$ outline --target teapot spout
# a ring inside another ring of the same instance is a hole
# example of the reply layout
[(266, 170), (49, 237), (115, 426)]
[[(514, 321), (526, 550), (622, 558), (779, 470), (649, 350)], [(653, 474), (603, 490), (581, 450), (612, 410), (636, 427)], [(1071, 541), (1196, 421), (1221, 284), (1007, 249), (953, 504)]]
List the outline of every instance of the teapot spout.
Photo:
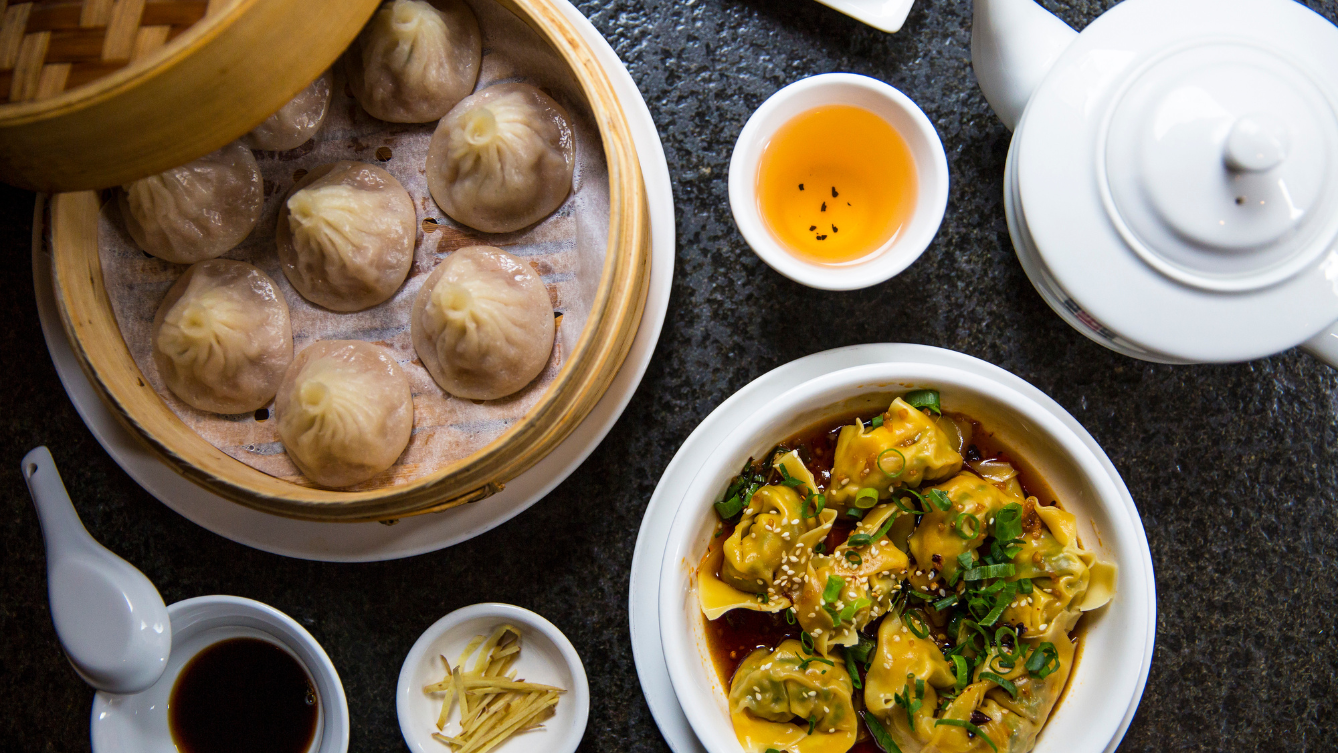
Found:
[(1032, 94), (1061, 54), (1077, 38), (1077, 32), (1032, 0), (975, 0), (972, 35), (972, 65), (979, 84), (987, 100), (998, 116), (1011, 131), (1015, 129)]

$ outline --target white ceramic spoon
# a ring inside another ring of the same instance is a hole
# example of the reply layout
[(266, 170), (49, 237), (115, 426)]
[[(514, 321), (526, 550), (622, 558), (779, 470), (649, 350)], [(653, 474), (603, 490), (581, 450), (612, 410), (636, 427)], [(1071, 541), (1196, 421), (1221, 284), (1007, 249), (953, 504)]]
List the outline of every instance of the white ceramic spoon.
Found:
[(102, 691), (118, 694), (137, 693), (153, 685), (165, 671), (171, 648), (171, 625), (166, 607), (156, 588), (140, 571), (95, 541), (83, 526), (71, 502), (48, 449), (43, 446), (30, 451), (22, 460), (22, 471), (41, 521), (48, 566), (48, 589), (51, 612), (57, 635), (75, 670), (87, 683)]

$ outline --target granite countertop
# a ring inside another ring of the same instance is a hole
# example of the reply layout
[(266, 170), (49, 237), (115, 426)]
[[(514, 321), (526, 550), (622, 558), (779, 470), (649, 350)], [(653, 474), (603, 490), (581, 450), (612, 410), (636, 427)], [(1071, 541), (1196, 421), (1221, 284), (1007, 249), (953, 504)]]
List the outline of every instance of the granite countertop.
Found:
[[(86, 751), (92, 691), (77, 679), (60, 652), (47, 611), (43, 552), (37, 519), (18, 471), (20, 457), (36, 444), (49, 444), (89, 531), (150, 576), (168, 602), (205, 594), (235, 594), (267, 602), (295, 617), (321, 641), (341, 673), (350, 703), (353, 752), (402, 751), (392, 691), (402, 658), (423, 628), (454, 608), (481, 601), (513, 602), (544, 614), (571, 637), (588, 670), (593, 701), (583, 751), (666, 751), (638, 686), (627, 627), (628, 572), (643, 511), (667, 462), (697, 423), (733, 392), (777, 365), (830, 347), (881, 341), (924, 343), (968, 353), (1016, 373), (1056, 399), (1090, 430), (1122, 473), (1141, 512), (1154, 559), (1159, 600), (1157, 647), (1142, 705), (1120, 749), (1128, 751), (1334, 750), (1338, 668), (1334, 615), (1338, 602), (1338, 373), (1296, 351), (1240, 365), (1177, 367), (1138, 362), (1104, 350), (1064, 324), (1036, 294), (1013, 256), (1004, 221), (1000, 187), (1009, 137), (976, 88), (969, 60), (970, 1), (918, 0), (902, 32), (883, 35), (810, 0), (585, 0), (578, 3), (627, 62), (660, 128), (674, 182), (678, 235), (677, 266), (666, 327), (644, 381), (610, 436), (573, 476), (523, 516), (460, 546), (415, 558), (378, 564), (320, 564), (263, 554), (206, 532), (155, 501), (120, 470), (82, 424), (56, 378), (39, 327), (28, 264), (32, 195), (0, 188), (1, 252), (11, 265), (0, 343), (0, 501), (5, 519), (0, 566), (0, 739), (7, 750)], [(849, 70), (883, 79), (915, 98), (938, 128), (948, 153), (953, 189), (943, 229), (922, 259), (890, 282), (853, 294), (815, 292), (780, 277), (749, 252), (730, 219), (725, 177), (733, 142), (751, 110), (778, 88), (803, 76)], [(1114, 0), (1045, 3), (1077, 28), (1088, 23)], [(1338, 20), (1338, 0), (1306, 0), (1329, 20)]]

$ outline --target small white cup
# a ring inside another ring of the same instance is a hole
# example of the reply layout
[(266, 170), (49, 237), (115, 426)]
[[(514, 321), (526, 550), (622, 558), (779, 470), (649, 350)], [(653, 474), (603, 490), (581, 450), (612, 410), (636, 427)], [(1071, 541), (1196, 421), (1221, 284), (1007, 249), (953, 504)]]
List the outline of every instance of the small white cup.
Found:
[[(884, 282), (904, 270), (925, 251), (940, 227), (948, 202), (949, 176), (945, 152), (936, 130), (922, 110), (904, 94), (885, 83), (869, 77), (846, 73), (831, 73), (800, 80), (776, 92), (754, 112), (745, 125), (734, 148), (729, 169), (729, 197), (733, 216), (744, 238), (761, 259), (782, 275), (809, 287), (826, 290), (856, 290)], [(907, 141), (917, 172), (918, 193), (915, 211), (903, 231), (863, 261), (843, 266), (823, 265), (799, 259), (778, 242), (766, 226), (758, 207), (756, 185), (760, 159), (766, 146), (778, 129), (800, 114), (822, 106), (845, 105), (860, 107), (882, 118)]]

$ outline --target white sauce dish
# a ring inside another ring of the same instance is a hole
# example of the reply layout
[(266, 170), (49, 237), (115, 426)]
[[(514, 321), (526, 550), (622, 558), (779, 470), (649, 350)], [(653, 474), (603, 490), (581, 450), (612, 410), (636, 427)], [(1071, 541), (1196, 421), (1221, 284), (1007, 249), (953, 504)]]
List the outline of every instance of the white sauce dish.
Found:
[(258, 639), (276, 645), (302, 665), (315, 687), (319, 703), (315, 732), (308, 749), (311, 753), (347, 753), (349, 740), (349, 720), (346, 696), (336, 669), (315, 638), (288, 615), (260, 602), (234, 596), (212, 595), (183, 600), (167, 607), (174, 639), (167, 669), (157, 683), (145, 691), (131, 695), (116, 695), (99, 692), (94, 699), (91, 722), (91, 740), (93, 753), (179, 753), (168, 724), (168, 704), (177, 679), (188, 662), (205, 649), (222, 641), (238, 638)]
[[(409, 749), (415, 753), (448, 753), (452, 748), (432, 737), (442, 704), (441, 697), (424, 693), (424, 687), (441, 681), (446, 672), (440, 657), (445, 656), (454, 667), (461, 653), (475, 636), (488, 636), (500, 625), (511, 625), (520, 632), (521, 646), (519, 660), (512, 666), (520, 680), (563, 688), (553, 715), (543, 723), (543, 729), (517, 734), (491, 750), (497, 753), (573, 753), (581, 742), (587, 725), (589, 709), (589, 689), (586, 674), (579, 656), (567, 637), (550, 622), (536, 613), (514, 605), (495, 603), (481, 603), (458, 609), (428, 627), (409, 651), (402, 666), (396, 689), (396, 709), (402, 734)], [(459, 712), (453, 712), (447, 731), (452, 728)]]

